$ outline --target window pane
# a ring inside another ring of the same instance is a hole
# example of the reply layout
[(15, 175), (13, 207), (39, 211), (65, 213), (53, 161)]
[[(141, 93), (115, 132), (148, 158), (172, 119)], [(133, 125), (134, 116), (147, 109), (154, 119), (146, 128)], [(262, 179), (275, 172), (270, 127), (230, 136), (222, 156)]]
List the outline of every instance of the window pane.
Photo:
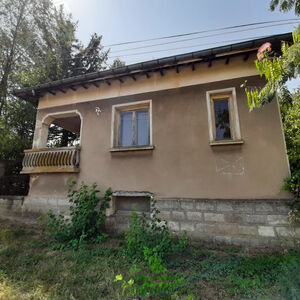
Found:
[(231, 139), (230, 124), (229, 118), (228, 99), (219, 99), (221, 100), (215, 100), (214, 103), (215, 123), (216, 129), (216, 140)]
[(133, 113), (131, 112), (121, 112), (120, 117), (120, 146), (132, 146), (133, 142), (133, 132), (132, 119)]
[(144, 145), (148, 145), (149, 143), (149, 139), (148, 120), (148, 111), (146, 110), (139, 110), (141, 111), (136, 111), (136, 136), (137, 142), (136, 140), (137, 145), (141, 146)]

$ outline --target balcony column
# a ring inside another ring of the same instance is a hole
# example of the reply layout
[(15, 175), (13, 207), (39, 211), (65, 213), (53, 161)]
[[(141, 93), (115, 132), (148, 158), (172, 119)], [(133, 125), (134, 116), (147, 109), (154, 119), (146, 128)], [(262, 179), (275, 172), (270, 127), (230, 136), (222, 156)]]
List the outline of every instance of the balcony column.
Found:
[(48, 134), (49, 128), (50, 125), (52, 120), (48, 119), (43, 121), (37, 119), (35, 129), (33, 141), (33, 149), (45, 148), (47, 145)]

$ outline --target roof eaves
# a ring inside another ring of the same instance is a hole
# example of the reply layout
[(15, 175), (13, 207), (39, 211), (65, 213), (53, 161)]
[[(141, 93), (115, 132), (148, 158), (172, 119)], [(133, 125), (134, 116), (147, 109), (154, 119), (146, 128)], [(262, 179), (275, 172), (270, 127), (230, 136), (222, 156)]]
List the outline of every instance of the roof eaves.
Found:
[(39, 96), (38, 94), (51, 90), (74, 85), (86, 83), (98, 80), (112, 79), (116, 79), (121, 76), (127, 76), (133, 73), (146, 72), (153, 70), (160, 70), (167, 67), (174, 66), (180, 63), (196, 60), (210, 60), (214, 59), (218, 56), (226, 56), (226, 54), (230, 55), (235, 51), (239, 51), (241, 52), (254, 50), (253, 48), (260, 46), (263, 42), (268, 41), (272, 42), (284, 40), (292, 40), (292, 34), (288, 33), (271, 36), (267, 36), (259, 39), (222, 46), (215, 48), (206, 49), (178, 55), (137, 63), (113, 69), (95, 72), (83, 75), (80, 75), (51, 82), (39, 85), (40, 86), (25, 88), (13, 91), (13, 94), (18, 97), (22, 98), (31, 102)]

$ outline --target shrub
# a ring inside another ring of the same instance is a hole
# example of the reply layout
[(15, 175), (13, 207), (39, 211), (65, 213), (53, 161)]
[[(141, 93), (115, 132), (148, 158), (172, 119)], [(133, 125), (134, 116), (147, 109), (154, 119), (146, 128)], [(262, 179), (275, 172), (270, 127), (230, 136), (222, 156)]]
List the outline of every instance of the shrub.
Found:
[(77, 189), (75, 189), (76, 181), (70, 181), (68, 188), (68, 195), (70, 206), (70, 217), (67, 217), (60, 214), (56, 216), (51, 210), (47, 213), (45, 218), (40, 219), (44, 228), (56, 242), (55, 247), (58, 248), (71, 247), (76, 249), (87, 242), (94, 242), (101, 241), (106, 235), (100, 232), (100, 227), (103, 226), (106, 216), (105, 212), (109, 205), (110, 197), (112, 193), (111, 189), (107, 190), (103, 199), (102, 200), (96, 195), (99, 191), (95, 183), (90, 187), (83, 184)]
[(167, 221), (161, 220), (157, 215), (161, 212), (155, 207), (156, 201), (152, 198), (150, 204), (150, 220), (148, 220), (145, 212), (140, 215), (136, 212), (132, 213), (129, 229), (125, 234), (126, 244), (126, 253), (130, 258), (140, 260), (144, 260), (144, 251), (145, 247), (149, 249), (153, 249), (155, 248), (159, 256), (163, 259), (167, 256), (175, 252), (182, 251), (187, 245), (187, 240), (186, 233), (182, 238), (177, 239), (171, 234), (167, 225)]
[(283, 188), (283, 189), (291, 192), (294, 196), (294, 201), (292, 204), (292, 208), (290, 212), (288, 217), (290, 224), (299, 224), (300, 222), (300, 170), (293, 170), (292, 176), (289, 178), (285, 179), (285, 184)]
[(294, 200), (292, 204), (292, 208), (289, 214), (289, 220), (292, 226), (300, 222), (300, 155), (299, 151), (300, 147), (300, 120), (299, 116), (300, 106), (300, 89), (298, 89), (293, 95), (291, 102), (284, 103), (283, 101), (280, 106), (282, 118), (287, 150), (287, 154), (288, 154), (291, 173), (291, 177), (286, 179), (283, 189), (288, 191), (292, 193), (294, 197)]

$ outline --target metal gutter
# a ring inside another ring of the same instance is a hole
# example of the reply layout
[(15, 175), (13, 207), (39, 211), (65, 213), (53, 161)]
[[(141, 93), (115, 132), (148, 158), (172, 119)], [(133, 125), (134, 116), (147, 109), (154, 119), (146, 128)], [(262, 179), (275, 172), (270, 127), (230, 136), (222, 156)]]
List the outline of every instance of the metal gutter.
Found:
[(12, 94), (16, 96), (31, 102), (36, 102), (37, 99), (42, 93), (61, 88), (67, 88), (75, 85), (93, 82), (106, 79), (117, 79), (123, 76), (129, 76), (135, 73), (148, 72), (176, 66), (193, 62), (213, 60), (222, 57), (235, 55), (256, 50), (262, 44), (266, 42), (275, 43), (279, 43), (283, 40), (288, 41), (292, 40), (292, 33), (285, 33), (287, 34), (282, 34), (270, 36), (254, 40), (207, 49), (158, 59), (133, 64), (126, 66), (108, 70), (96, 72), (55, 81), (39, 85), (39, 86), (24, 88), (12, 91)]

